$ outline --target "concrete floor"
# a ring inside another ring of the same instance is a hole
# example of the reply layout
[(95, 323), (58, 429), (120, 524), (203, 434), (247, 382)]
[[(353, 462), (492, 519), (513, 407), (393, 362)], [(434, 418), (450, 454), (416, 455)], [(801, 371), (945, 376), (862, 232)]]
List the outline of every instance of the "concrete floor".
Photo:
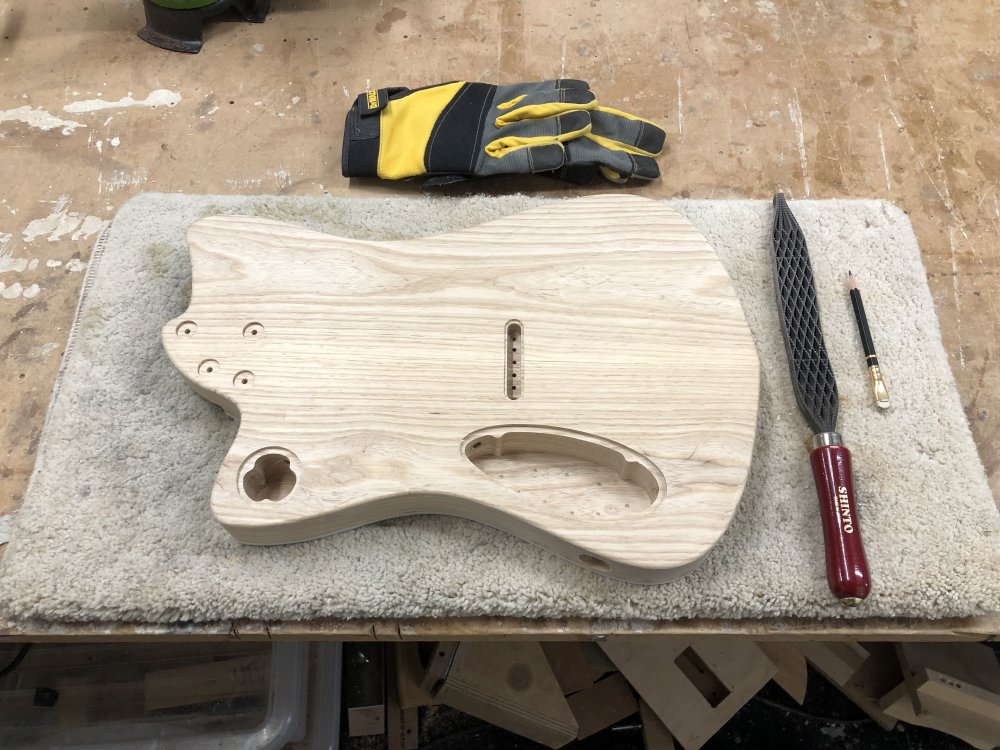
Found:
[[(906, 0), (613, 2), (550, 0), (423, 2), (416, 0), (277, 0), (265, 25), (226, 21), (207, 26), (203, 53), (193, 56), (165, 52), (140, 42), (141, 4), (122, 0), (61, 0), (27, 3), (0, 0), (0, 398), (0, 514), (17, 508), (34, 461), (35, 450), (93, 242), (124, 201), (138, 192), (346, 195), (414, 191), (414, 186), (353, 185), (339, 175), (343, 112), (365, 86), (418, 85), (454, 79), (512, 82), (564, 76), (588, 79), (603, 101), (662, 123), (670, 135), (662, 180), (641, 190), (647, 196), (768, 198), (776, 188), (798, 198), (889, 198), (911, 214), (962, 400), (995, 495), (1000, 497), (1000, 323), (1000, 172), (998, 0), (912, 5)], [(516, 184), (523, 189), (552, 192), (557, 186), (542, 180)]]

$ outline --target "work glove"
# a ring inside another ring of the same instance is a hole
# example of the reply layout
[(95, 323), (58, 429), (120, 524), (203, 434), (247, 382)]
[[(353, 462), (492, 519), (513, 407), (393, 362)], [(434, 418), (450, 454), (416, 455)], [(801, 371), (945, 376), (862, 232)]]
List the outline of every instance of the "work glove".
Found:
[[(664, 132), (648, 122), (615, 110), (600, 108), (586, 81), (558, 79), (549, 81), (501, 86), (482, 83), (455, 82), (411, 90), (404, 88), (381, 89), (360, 95), (346, 117), (342, 164), (342, 175), (402, 179), (423, 176), (440, 183), (473, 176), (543, 173), (583, 182), (600, 172), (619, 181), (632, 176), (650, 179), (660, 174), (652, 158), (662, 149)], [(585, 143), (570, 150), (569, 144), (592, 133), (591, 113), (600, 112), (601, 130)]]

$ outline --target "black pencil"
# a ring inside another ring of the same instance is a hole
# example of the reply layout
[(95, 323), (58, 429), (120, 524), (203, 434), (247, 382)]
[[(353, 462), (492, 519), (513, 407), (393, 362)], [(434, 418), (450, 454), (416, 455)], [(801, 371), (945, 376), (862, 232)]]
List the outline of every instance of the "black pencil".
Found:
[(852, 303), (865, 357), (865, 361), (869, 372), (872, 389), (876, 404), (879, 408), (886, 409), (890, 407), (890, 402), (887, 388), (881, 372), (873, 341), (871, 335), (860, 292), (857, 287), (856, 281), (853, 273), (849, 272), (848, 281)]

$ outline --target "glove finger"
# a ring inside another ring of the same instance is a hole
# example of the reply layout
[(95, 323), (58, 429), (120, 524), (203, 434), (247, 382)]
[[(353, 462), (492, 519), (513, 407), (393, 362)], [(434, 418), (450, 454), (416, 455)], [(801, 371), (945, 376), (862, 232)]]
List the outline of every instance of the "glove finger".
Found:
[(591, 112), (593, 126), (592, 133), (606, 149), (621, 150), (645, 156), (656, 156), (662, 152), (666, 136), (665, 131), (652, 122), (618, 110), (604, 107), (599, 107)]
[(549, 79), (544, 81), (532, 82), (524, 82), (507, 85), (501, 85), (497, 87), (497, 101), (505, 101), (520, 95), (564, 89), (590, 90), (590, 85), (585, 81), (574, 79)]
[(564, 88), (519, 95), (497, 105), (497, 109), (503, 112), (496, 117), (495, 126), (500, 128), (512, 123), (527, 119), (539, 119), (553, 116), (576, 110), (588, 110), (597, 106), (595, 95), (588, 89)]
[(507, 151), (546, 142), (562, 142), (577, 138), (588, 133), (591, 127), (589, 115), (586, 111), (576, 110), (556, 116), (537, 120), (531, 119), (513, 123), (503, 128), (501, 137), (485, 145), (485, 152), (489, 157), (499, 158), (504, 156)]
[(567, 168), (571, 167), (582, 174), (586, 172), (585, 165), (597, 167), (604, 176), (613, 182), (623, 182), (629, 179), (653, 180), (660, 176), (660, 172), (657, 162), (651, 157), (624, 150), (605, 148), (589, 134), (581, 138), (567, 143)]
[(484, 162), (476, 173), (485, 175), (504, 174), (531, 174), (541, 172), (549, 172), (562, 168), (565, 162), (565, 151), (562, 143), (551, 140), (509, 149), (499, 158), (486, 157)]

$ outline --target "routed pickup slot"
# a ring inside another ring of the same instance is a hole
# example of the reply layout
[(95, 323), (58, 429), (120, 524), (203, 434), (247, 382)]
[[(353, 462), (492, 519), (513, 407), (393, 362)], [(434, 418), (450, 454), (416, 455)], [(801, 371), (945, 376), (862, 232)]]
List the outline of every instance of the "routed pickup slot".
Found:
[(523, 379), (524, 333), (523, 324), (518, 320), (511, 320), (506, 323), (505, 330), (506, 364), (506, 394), (509, 399), (516, 400), (523, 394)]
[(468, 459), (481, 470), (523, 495), (537, 494), (543, 504), (564, 506), (583, 517), (607, 512), (639, 511), (647, 508), (665, 493), (665, 481), (660, 471), (649, 459), (626, 447), (597, 436), (549, 427), (507, 426), (484, 429), (471, 434), (463, 441), (463, 450)]

